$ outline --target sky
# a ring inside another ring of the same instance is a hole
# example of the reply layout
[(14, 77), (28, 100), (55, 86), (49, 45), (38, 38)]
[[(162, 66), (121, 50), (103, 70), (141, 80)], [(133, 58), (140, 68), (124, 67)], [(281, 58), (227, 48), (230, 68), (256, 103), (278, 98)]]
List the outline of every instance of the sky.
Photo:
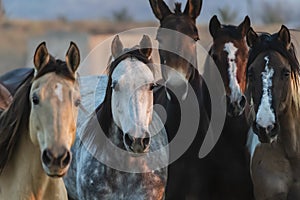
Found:
[[(114, 12), (118, 11), (124, 8), (128, 11), (129, 15), (133, 17), (137, 21), (152, 21), (156, 20), (153, 15), (148, 0), (3, 0), (7, 15), (10, 18), (17, 18), (38, 20), (49, 19), (56, 19), (59, 17), (63, 17), (69, 20), (96, 19), (108, 19), (112, 18)], [(234, 11), (238, 12), (236, 19), (237, 22), (242, 21), (246, 15), (249, 15), (252, 21), (259, 23), (260, 21), (260, 13), (264, 12), (264, 5), (267, 3), (280, 7), (283, 11), (283, 15), (288, 16), (289, 20), (293, 22), (299, 21), (300, 15), (298, 10), (300, 10), (300, 0), (203, 0), (203, 4), (201, 13), (198, 22), (203, 23), (208, 22), (211, 17), (215, 14), (219, 14), (217, 9), (227, 7)], [(177, 0), (185, 5), (186, 0)], [(175, 0), (164, 0), (169, 4)]]

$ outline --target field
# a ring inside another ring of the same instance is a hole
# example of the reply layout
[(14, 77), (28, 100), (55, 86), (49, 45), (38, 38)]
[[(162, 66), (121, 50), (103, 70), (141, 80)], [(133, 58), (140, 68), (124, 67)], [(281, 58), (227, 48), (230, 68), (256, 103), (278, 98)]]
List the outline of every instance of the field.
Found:
[[(99, 53), (92, 57), (88, 60), (92, 59), (92, 63), (83, 61), (97, 45), (114, 34), (135, 28), (148, 27), (157, 27), (159, 22), (150, 22), (136, 23), (132, 22), (128, 23), (121, 23), (110, 21), (68, 21), (61, 19), (62, 20), (48, 21), (4, 20), (0, 25), (0, 74), (1, 74), (11, 69), (27, 66), (28, 67), (32, 67), (32, 57), (36, 45), (43, 40), (48, 41), (49, 35), (51, 35), (51, 41), (56, 40), (55, 42), (49, 42), (46, 44), (50, 46), (63, 43), (68, 44), (70, 40), (80, 43), (79, 48), (82, 49), (81, 54), (83, 65), (89, 65), (86, 69), (81, 71), (84, 74), (89, 74), (102, 73), (108, 60), (109, 48), (104, 49), (107, 53), (100, 55), (103, 49), (99, 49)], [(204, 48), (208, 48), (211, 42), (211, 38), (208, 31), (207, 25), (200, 25), (199, 26), (200, 41)], [(258, 27), (254, 27), (259, 31), (269, 31), (271, 32), (279, 30), (280, 25), (268, 25), (270, 26)], [(138, 43), (141, 38), (137, 38), (133, 35), (129, 38), (123, 38), (126, 47)], [(54, 56), (63, 57), (67, 47), (65, 47), (61, 50), (50, 51), (50, 53), (54, 53)], [(157, 59), (157, 51), (154, 55), (154, 59)], [(77, 41), (77, 38), (82, 41)]]

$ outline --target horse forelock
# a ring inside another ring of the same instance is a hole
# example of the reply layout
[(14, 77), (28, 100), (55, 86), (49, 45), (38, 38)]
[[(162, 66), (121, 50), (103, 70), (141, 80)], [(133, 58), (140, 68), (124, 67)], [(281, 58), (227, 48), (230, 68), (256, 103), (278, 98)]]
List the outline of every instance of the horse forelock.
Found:
[(222, 25), (220, 30), (216, 33), (218, 35), (215, 37), (230, 37), (237, 40), (243, 39), (242, 33), (239, 30), (238, 32), (238, 27), (233, 25)]
[[(277, 39), (278, 35), (277, 33), (276, 33), (272, 35), (267, 33), (263, 33), (258, 37), (260, 38), (260, 42), (259, 42), (253, 46), (254, 47), (249, 50), (249, 56), (247, 66), (247, 70), (251, 64), (252, 64), (259, 54), (272, 50), (277, 52), (287, 59), (291, 67), (292, 76), (294, 80), (298, 79), (300, 75), (300, 67), (299, 62), (296, 56), (296, 51), (293, 43), (291, 43), (289, 48), (287, 49), (285, 45), (280, 41)], [(298, 86), (298, 81), (294, 83)]]
[(259, 37), (260, 41), (251, 48), (249, 52), (249, 57), (247, 65), (247, 70), (249, 67), (255, 60), (258, 55), (264, 52), (273, 51), (277, 52), (287, 60), (291, 68), (291, 92), (292, 100), (295, 106), (295, 109), (298, 110), (300, 109), (300, 67), (299, 62), (296, 55), (296, 51), (293, 43), (291, 43), (288, 49), (286, 47), (282, 42), (277, 39), (278, 38), (278, 34), (261, 33)]
[(175, 15), (179, 15), (182, 14), (181, 8), (182, 4), (178, 2), (175, 2), (175, 8), (174, 9)]
[(56, 59), (51, 56), (51, 58), (47, 65), (43, 67), (40, 71), (38, 71), (34, 78), (35, 80), (48, 73), (54, 72), (58, 75), (60, 75), (67, 79), (74, 81), (76, 80), (75, 74), (70, 71), (70, 70), (67, 66), (66, 62), (59, 59)]
[(142, 62), (148, 66), (151, 70), (152, 71), (154, 71), (150, 68), (152, 67), (148, 64), (152, 63), (152, 59), (147, 58), (146, 56), (141, 53), (140, 54), (139, 47), (140, 46), (136, 46), (130, 49), (125, 49), (123, 53), (118, 57), (110, 63), (108, 65), (106, 70), (107, 72), (108, 77), (112, 77), (111, 76), (113, 72), (120, 62), (121, 62), (127, 58), (136, 58), (137, 60)]

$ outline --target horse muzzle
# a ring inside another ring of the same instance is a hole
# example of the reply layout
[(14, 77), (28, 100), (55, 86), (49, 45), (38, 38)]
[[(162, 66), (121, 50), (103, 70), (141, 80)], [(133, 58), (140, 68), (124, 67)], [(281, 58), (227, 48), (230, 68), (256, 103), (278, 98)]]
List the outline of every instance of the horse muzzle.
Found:
[(46, 172), (48, 176), (53, 177), (61, 177), (65, 175), (70, 165), (72, 157), (70, 151), (63, 147), (56, 151), (49, 149), (45, 149), (42, 153), (42, 165), (45, 172)]
[(144, 136), (140, 138), (136, 137), (133, 136), (128, 133), (125, 133), (123, 138), (124, 144), (127, 150), (132, 152), (138, 154), (148, 153), (149, 151), (151, 139), (150, 134), (147, 132), (145, 132)]
[(275, 123), (270, 125), (266, 127), (263, 127), (261, 126), (255, 122), (253, 124), (253, 129), (254, 133), (256, 133), (261, 143), (272, 143), (277, 137), (280, 129), (279, 124)]
[(231, 117), (237, 117), (243, 114), (244, 111), (246, 106), (246, 97), (243, 95), (240, 96), (239, 100), (235, 101), (231, 101), (230, 97), (227, 95), (226, 94), (227, 103), (228, 101), (227, 106), (227, 115)]

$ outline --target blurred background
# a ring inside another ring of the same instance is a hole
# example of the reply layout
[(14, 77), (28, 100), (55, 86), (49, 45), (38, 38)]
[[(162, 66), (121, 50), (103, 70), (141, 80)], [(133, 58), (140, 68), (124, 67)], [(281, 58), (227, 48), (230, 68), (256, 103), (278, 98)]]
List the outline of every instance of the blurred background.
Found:
[[(92, 50), (99, 44), (106, 39), (117, 33), (135, 28), (146, 27), (158, 27), (158, 21), (154, 16), (151, 10), (148, 0), (49, 0), (45, 1), (37, 0), (0, 0), (0, 74), (14, 68), (25, 67), (32, 67), (32, 56), (37, 45), (45, 39), (49, 48), (49, 52), (58, 57), (63, 58), (71, 40), (77, 43), (81, 51), (82, 60), (87, 57)], [(207, 49), (211, 42), (211, 38), (208, 32), (207, 26), (211, 17), (216, 14), (221, 22), (228, 24), (239, 24), (247, 14), (250, 17), (252, 24), (257, 31), (261, 31), (274, 32), (280, 29), (282, 23), (293, 29), (298, 29), (300, 26), (300, 0), (203, 0), (203, 4), (201, 13), (197, 20), (200, 29), (199, 33), (202, 46)], [(101, 60), (100, 67), (104, 68), (108, 58), (106, 54), (103, 58), (100, 54), (92, 59), (96, 62)], [(168, 5), (172, 8), (174, 7), (174, 2), (181, 2), (185, 6), (186, 0), (165, 0)], [(96, 69), (93, 71), (91, 67), (87, 70), (81, 72), (85, 74), (103, 73), (103, 70)], [(140, 39), (132, 36), (131, 39), (133, 44), (137, 44)], [(106, 45), (104, 51), (109, 52), (110, 47)]]

